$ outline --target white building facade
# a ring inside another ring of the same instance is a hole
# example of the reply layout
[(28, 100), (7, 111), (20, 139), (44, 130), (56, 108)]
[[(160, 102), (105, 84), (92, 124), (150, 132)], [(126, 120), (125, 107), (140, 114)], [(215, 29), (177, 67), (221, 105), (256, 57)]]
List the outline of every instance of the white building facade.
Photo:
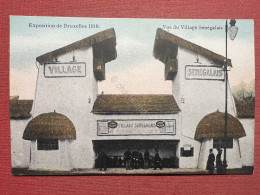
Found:
[[(97, 155), (101, 150), (105, 149), (108, 156), (123, 159), (125, 151), (129, 149), (132, 151), (137, 150), (142, 153), (148, 149), (152, 158), (158, 149), (163, 166), (174, 168), (198, 168), (205, 169), (209, 149), (213, 148), (216, 155), (216, 147), (223, 147), (217, 142), (221, 136), (213, 136), (217, 134), (213, 128), (211, 135), (204, 137), (195, 138), (197, 126), (205, 116), (215, 112), (224, 112), (224, 102), (225, 78), (222, 69), (225, 58), (213, 52), (159, 29), (156, 34), (154, 48), (154, 57), (165, 64), (165, 79), (173, 82), (172, 94), (166, 95), (108, 95), (104, 94), (98, 95), (98, 87), (97, 82), (105, 80), (105, 64), (116, 59), (116, 38), (114, 29), (109, 29), (77, 42), (38, 57), (37, 59), (38, 75), (31, 120), (27, 126), (39, 115), (47, 113), (58, 113), (63, 115), (71, 121), (75, 127), (76, 135), (73, 140), (68, 134), (62, 137), (63, 133), (56, 129), (44, 144), (52, 142), (49, 140), (58, 140), (58, 148), (41, 150), (40, 140), (45, 140), (42, 131), (38, 130), (38, 135), (18, 138), (15, 142), (19, 143), (24, 142), (30, 146), (30, 153), (28, 147), (24, 148), (21, 163), (15, 163), (13, 159), (21, 159), (12, 156), (12, 163), (12, 167), (27, 167), (35, 169), (65, 170), (94, 168)], [(243, 153), (248, 149), (253, 149), (252, 139), (254, 130), (254, 119), (242, 122), (246, 133), (238, 133), (235, 137), (230, 137), (232, 146), (227, 151), (228, 168), (240, 168), (244, 166), (253, 166), (253, 150), (245, 159)], [(228, 91), (228, 113), (233, 116), (237, 115), (236, 106), (229, 86)], [(22, 132), (27, 128), (23, 126), (18, 127), (11, 124), (12, 133), (17, 131)], [(240, 137), (244, 137), (242, 142), (244, 148), (241, 148)], [(229, 59), (227, 65), (232, 66)], [(11, 143), (13, 152), (13, 146), (18, 144)]]

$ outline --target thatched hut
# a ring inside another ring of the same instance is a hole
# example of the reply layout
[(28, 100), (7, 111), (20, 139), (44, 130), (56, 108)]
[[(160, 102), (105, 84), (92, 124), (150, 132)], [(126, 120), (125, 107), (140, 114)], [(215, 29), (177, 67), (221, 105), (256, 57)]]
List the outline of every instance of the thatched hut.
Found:
[(26, 140), (22, 139), (23, 133), (26, 126), (31, 119), (31, 113), (33, 102), (33, 100), (21, 100), (20, 101), (19, 96), (10, 96), (10, 121), (11, 133), (11, 137), (12, 167), (14, 168), (27, 167), (29, 166), (30, 154), (30, 142)]
[(224, 148), (224, 145), (226, 145), (227, 151), (227, 158), (228, 164), (230, 168), (234, 168), (241, 167), (241, 159), (240, 161), (241, 156), (240, 151), (239, 138), (246, 136), (244, 128), (239, 119), (229, 114), (228, 115), (227, 131), (227, 135), (225, 139), (225, 113), (217, 111), (207, 115), (201, 119), (196, 128), (196, 131), (194, 139), (201, 141), (201, 146), (199, 160), (199, 165), (198, 163), (199, 168), (205, 168), (209, 149), (213, 148), (213, 149), (217, 150), (217, 148)]
[(10, 97), (10, 118), (13, 119), (27, 119), (31, 117), (31, 112), (33, 101), (31, 100), (19, 100), (19, 97), (17, 96), (13, 96), (15, 97)]
[(246, 119), (254, 118), (255, 116), (255, 101), (253, 100), (235, 100), (236, 107), (237, 113), (237, 117), (240, 118), (248, 118)]
[(243, 165), (244, 166), (254, 166), (254, 157), (253, 152), (248, 152), (250, 151), (254, 151), (254, 134), (255, 130), (254, 129), (255, 125), (254, 121), (255, 115), (255, 100), (253, 99), (250, 99), (246, 100), (235, 100), (236, 110), (237, 112), (237, 116), (245, 129), (246, 133), (246, 136), (238, 140), (241, 147), (241, 154)]
[(39, 168), (44, 169), (67, 170), (71, 170), (70, 160), (69, 147), (71, 140), (76, 140), (76, 131), (74, 126), (71, 120), (64, 115), (57, 113), (55, 111), (51, 113), (44, 113), (39, 115), (30, 121), (26, 127), (23, 135), (23, 139), (27, 140), (31, 140), (31, 159), (30, 168), (32, 169)]

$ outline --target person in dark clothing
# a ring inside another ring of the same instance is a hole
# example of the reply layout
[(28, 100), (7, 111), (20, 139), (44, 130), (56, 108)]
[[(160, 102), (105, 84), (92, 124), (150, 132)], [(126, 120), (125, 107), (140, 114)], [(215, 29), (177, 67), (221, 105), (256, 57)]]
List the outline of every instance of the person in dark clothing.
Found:
[(107, 170), (106, 166), (107, 156), (105, 152), (105, 150), (102, 150), (99, 154), (97, 160), (98, 158), (98, 163), (100, 171), (102, 171), (103, 168), (105, 172)]
[(139, 157), (139, 152), (138, 151), (134, 151), (133, 153), (132, 151), (133, 165), (134, 170), (135, 169), (139, 169), (139, 161), (138, 163)]
[(158, 151), (156, 151), (154, 159), (154, 170), (156, 170), (158, 168), (162, 169), (161, 163), (161, 159), (159, 155)]
[(123, 162), (122, 157), (119, 157), (118, 163), (120, 168), (121, 167), (122, 167)]
[(132, 170), (132, 161), (131, 163), (132, 159), (132, 155), (130, 151), (130, 149), (129, 149), (124, 153), (126, 164), (126, 170)]
[(144, 153), (144, 169), (148, 169), (149, 165), (149, 161), (150, 155), (148, 150), (147, 147)]
[(144, 168), (144, 161), (143, 156), (141, 152), (139, 152), (138, 160), (139, 168)]
[(222, 174), (223, 164), (221, 158), (222, 153), (222, 149), (218, 148), (217, 147), (218, 153), (216, 156), (216, 162), (217, 174)]
[(206, 170), (210, 171), (209, 172), (209, 174), (213, 174), (214, 169), (215, 155), (213, 153), (213, 149), (210, 149), (209, 152), (208, 160), (207, 161)]

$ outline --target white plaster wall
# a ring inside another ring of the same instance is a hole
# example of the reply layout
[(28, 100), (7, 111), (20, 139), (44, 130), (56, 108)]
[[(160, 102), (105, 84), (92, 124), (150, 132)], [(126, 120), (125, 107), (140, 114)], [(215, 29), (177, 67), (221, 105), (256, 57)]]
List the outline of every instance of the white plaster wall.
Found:
[[(182, 168), (197, 168), (198, 164), (198, 161), (200, 149), (201, 143), (195, 140), (188, 137), (182, 135), (181, 138), (179, 145), (178, 151), (177, 151), (179, 154), (178, 153), (179, 159), (179, 167)], [(180, 149), (182, 147), (187, 144), (194, 148), (193, 149), (194, 153), (193, 156), (189, 157), (182, 157), (180, 154)]]
[(241, 153), (242, 159), (242, 165), (245, 166), (254, 166), (254, 124), (255, 120), (253, 119), (240, 119), (240, 121), (242, 124), (245, 130), (246, 134), (246, 136), (239, 139)]
[[(206, 166), (209, 153), (209, 149), (213, 149), (213, 140), (211, 139), (204, 139), (202, 143), (201, 144), (199, 155), (198, 164), (198, 168), (205, 169), (206, 169)], [(217, 152), (214, 148), (213, 152), (216, 157)]]
[[(73, 168), (90, 168), (94, 166), (93, 162), (88, 159), (95, 155), (94, 154), (92, 143), (90, 136), (92, 128), (92, 116), (91, 111), (97, 95), (97, 84), (93, 72), (93, 53), (92, 48), (81, 50), (77, 50), (73, 53), (69, 53), (59, 57), (58, 62), (71, 62), (74, 55), (77, 62), (86, 62), (86, 77), (68, 77), (46, 78), (44, 76), (44, 66), (38, 64), (39, 68), (38, 78), (36, 88), (36, 92), (33, 109), (33, 118), (43, 113), (53, 112), (55, 109), (57, 113), (63, 114), (66, 116), (72, 121), (76, 129), (76, 140), (70, 141), (70, 152), (72, 159), (72, 164)], [(91, 101), (89, 104), (89, 97)]]
[(22, 138), (23, 137), (23, 133), (26, 126), (30, 120), (31, 119), (21, 120), (15, 120), (11, 119), (10, 121), (11, 133), (11, 158), (12, 168), (24, 168), (29, 167), (30, 159), (30, 146), (31, 142)]
[(52, 170), (70, 170), (73, 168), (72, 163), (72, 158), (69, 151), (69, 141), (67, 140), (59, 140), (59, 150), (37, 150), (37, 141), (32, 141), (31, 149), (32, 153), (31, 162), (29, 168), (30, 169)]
[[(178, 104), (182, 112), (182, 134), (193, 139), (194, 137), (197, 125), (202, 118), (209, 113), (216, 112), (218, 109), (221, 113), (225, 111), (225, 81), (207, 80), (189, 80), (185, 79), (185, 65), (214, 65), (213, 62), (202, 56), (199, 56), (199, 61), (203, 64), (194, 63), (198, 55), (183, 48), (179, 48), (178, 55), (178, 70), (177, 77), (174, 81), (173, 86), (174, 84), (173, 91), (174, 96), (179, 97)], [(231, 95), (231, 91), (229, 86), (228, 91), (228, 111), (231, 115), (235, 116), (235, 107), (233, 99)], [(180, 99), (182, 95), (185, 100), (185, 103), (180, 103)], [(175, 90), (178, 89), (178, 91)]]
[[(165, 139), (172, 140), (180, 140), (180, 129), (181, 131), (180, 123), (179, 114), (147, 114), (143, 115), (139, 114), (131, 114), (123, 115), (125, 114), (115, 115), (105, 115), (95, 114), (94, 117), (95, 120), (93, 122), (95, 123), (92, 133), (93, 131), (92, 138), (94, 140), (118, 140), (116, 139), (123, 140), (137, 139), (156, 140), (167, 140)], [(135, 120), (137, 119), (139, 120), (144, 119), (153, 119), (157, 120), (170, 119), (176, 119), (176, 135), (137, 135), (117, 136), (104, 136), (106, 135), (98, 136), (97, 133), (97, 120)]]
[[(133, 114), (123, 115), (125, 114), (117, 115), (97, 115), (99, 114), (94, 115), (95, 120), (94, 121), (95, 125), (95, 129), (92, 131), (94, 132), (92, 138), (94, 140), (141, 140), (139, 141), (146, 140), (169, 140), (178, 141), (181, 139), (180, 135), (181, 129), (180, 125), (179, 114), (175, 113), (177, 114), (147, 114), (143, 115), (137, 114)], [(138, 120), (145, 119), (154, 119), (158, 120), (169, 119), (175, 119), (176, 121), (176, 135), (140, 135), (112, 136), (98, 136), (97, 133), (97, 120), (135, 120), (138, 119)], [(161, 151), (159, 149), (159, 153), (161, 157), (161, 158), (168, 157), (170, 156), (168, 156)], [(176, 154), (179, 158), (179, 144), (177, 144), (177, 149)], [(150, 151), (150, 155), (154, 155), (154, 147), (153, 150), (149, 149)], [(142, 151), (142, 148), (139, 149)]]
[[(177, 145), (176, 156), (178, 156), (179, 158), (179, 164), (180, 168), (197, 168), (199, 151), (200, 147), (200, 142), (197, 141), (188, 137), (182, 135), (181, 117), (181, 113), (177, 113), (175, 114), (157, 114), (137, 115), (133, 114), (129, 115), (94, 115), (95, 121), (95, 130), (93, 130), (93, 140), (178, 140), (179, 142)], [(98, 136), (97, 133), (97, 120), (114, 120), (112, 119), (116, 120), (120, 119), (129, 120), (140, 119), (156, 119), (160, 120), (167, 119), (176, 119), (176, 135), (142, 135), (134, 136), (136, 135), (118, 136)], [(192, 148), (193, 146), (194, 148), (194, 156), (192, 157), (180, 157), (180, 148), (181, 146), (182, 148), (184, 144), (190, 144)]]
[[(239, 144), (238, 139), (233, 139), (233, 147), (232, 149), (227, 148), (226, 151), (226, 158), (228, 167), (227, 167), (228, 169), (233, 168), (242, 168), (242, 160), (240, 154)], [(214, 149), (213, 148), (213, 139), (205, 139), (202, 141), (201, 148), (198, 163), (198, 168), (205, 169), (206, 169), (206, 166), (208, 158), (209, 153), (209, 149), (213, 149), (213, 153), (214, 153), (215, 156), (215, 158), (218, 153), (216, 149)], [(221, 159), (223, 162), (224, 156), (224, 150), (222, 152)], [(216, 165), (216, 160), (215, 163)]]
[[(201, 119), (208, 114), (217, 111), (224, 112), (225, 106), (225, 81), (207, 80), (189, 80), (185, 79), (185, 69), (186, 65), (217, 65), (212, 61), (204, 57), (199, 55), (199, 61), (202, 64), (195, 63), (197, 58), (197, 54), (190, 51), (186, 49), (179, 47), (177, 58), (178, 60), (178, 71), (176, 76), (173, 81), (173, 94), (181, 110), (181, 130), (182, 138), (180, 143), (180, 147), (184, 144), (190, 144), (194, 145), (194, 157), (190, 162), (189, 157), (180, 158), (180, 165), (188, 168), (201, 166), (205, 162), (198, 162), (203, 160), (205, 155), (202, 151), (206, 152), (206, 158), (208, 154), (208, 150), (204, 151), (204, 146), (198, 141), (194, 140), (194, 136), (196, 131), (196, 128)], [(231, 94), (230, 86), (228, 84), (228, 112), (234, 116), (235, 116), (235, 106), (233, 98)], [(184, 98), (184, 103), (180, 102), (182, 97)], [(198, 156), (203, 155), (200, 157)]]

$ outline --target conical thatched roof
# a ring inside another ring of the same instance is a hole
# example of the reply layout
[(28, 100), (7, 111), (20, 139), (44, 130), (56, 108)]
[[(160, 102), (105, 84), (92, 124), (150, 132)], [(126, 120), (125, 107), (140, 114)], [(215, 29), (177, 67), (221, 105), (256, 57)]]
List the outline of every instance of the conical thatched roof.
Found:
[[(218, 111), (213, 113), (209, 114), (202, 118), (202, 119), (197, 126), (195, 135), (195, 139), (197, 140), (205, 138), (223, 138), (225, 135), (225, 113), (223, 113)], [(245, 131), (242, 125), (239, 120), (235, 117), (229, 114), (228, 115), (228, 120), (227, 137), (230, 138), (239, 138), (245, 136), (246, 136)]]
[(30, 121), (26, 127), (23, 135), (23, 139), (27, 140), (44, 139), (61, 139), (59, 140), (68, 139), (76, 139), (76, 131), (74, 126), (71, 120), (65, 116), (61, 114), (54, 112), (50, 113), (47, 113), (41, 114), (36, 117)]

